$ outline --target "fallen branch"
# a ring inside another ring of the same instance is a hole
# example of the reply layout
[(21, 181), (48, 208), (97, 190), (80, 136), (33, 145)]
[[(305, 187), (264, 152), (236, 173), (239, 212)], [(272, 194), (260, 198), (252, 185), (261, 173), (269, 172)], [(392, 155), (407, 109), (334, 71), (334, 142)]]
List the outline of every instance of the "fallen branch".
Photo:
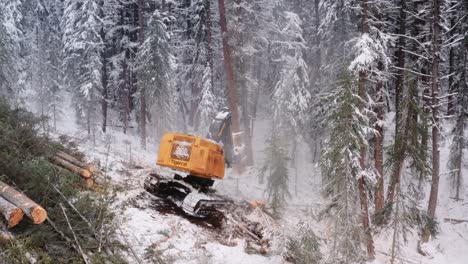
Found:
[(33, 201), (28, 197), (12, 188), (12, 187), (1, 181), (0, 182), (0, 196), (17, 207), (21, 209), (25, 215), (32, 220), (34, 224), (40, 224), (44, 222), (47, 218), (47, 214), (46, 210)]
[(258, 242), (259, 242), (263, 241), (256, 235), (250, 231), (241, 223), (240, 223), (232, 218), (229, 219), (234, 222), (239, 229), (248, 235), (253, 239)]
[(444, 221), (453, 224), (468, 223), (468, 220), (462, 219), (446, 218), (444, 218)]
[(8, 223), (8, 228), (10, 228), (14, 227), (18, 224), (20, 223), (23, 218), (24, 214), (23, 211), (8, 201), (1, 197), (0, 198), (0, 211), (3, 215)]
[(82, 256), (83, 260), (86, 264), (89, 264), (88, 258), (84, 253), (79, 243), (75, 233), (69, 221), (68, 217), (62, 204), (60, 202), (60, 206), (62, 210), (63, 214), (64, 215), (69, 228), (72, 233), (73, 236), (76, 244), (77, 249)]
[(68, 200), (65, 196), (56, 186), (52, 185), (52, 186), (57, 193), (59, 193), (59, 194), (67, 203), (78, 215), (83, 221), (87, 224), (91, 231), (96, 232), (95, 228), (92, 225), (88, 220), (88, 219), (84, 217), (74, 205), (70, 202)]

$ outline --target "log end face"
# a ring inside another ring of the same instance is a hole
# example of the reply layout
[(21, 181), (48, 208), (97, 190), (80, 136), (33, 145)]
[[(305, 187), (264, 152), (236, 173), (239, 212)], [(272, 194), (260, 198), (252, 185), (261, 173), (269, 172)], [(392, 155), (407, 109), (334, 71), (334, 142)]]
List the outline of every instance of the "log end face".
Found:
[(47, 211), (43, 208), (40, 206), (36, 206), (32, 211), (31, 213), (33, 222), (35, 224), (41, 224), (46, 220), (47, 216)]
[(24, 214), (22, 210), (18, 208), (17, 208), (11, 212), (9, 216), (8, 224), (8, 228), (12, 228), (19, 224), (22, 220), (24, 216)]
[(89, 178), (90, 179), (86, 179), (86, 184), (88, 188), (92, 188), (94, 185), (94, 180)]
[(89, 179), (91, 176), (91, 172), (88, 170), (83, 170), (81, 174), (82, 176), (83, 177), (87, 179)]

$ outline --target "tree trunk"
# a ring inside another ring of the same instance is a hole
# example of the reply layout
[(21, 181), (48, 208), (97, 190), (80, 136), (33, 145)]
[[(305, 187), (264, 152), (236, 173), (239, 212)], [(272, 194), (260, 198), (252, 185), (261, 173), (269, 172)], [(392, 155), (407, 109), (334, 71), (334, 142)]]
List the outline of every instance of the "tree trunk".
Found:
[(398, 130), (397, 124), (399, 123), (401, 117), (400, 102), (401, 101), (404, 79), (405, 57), (404, 48), (406, 43), (405, 39), (406, 29), (406, 5), (405, 0), (400, 0), (400, 8), (399, 25), (398, 34), (400, 35), (398, 39), (398, 50), (397, 55), (398, 61), (397, 65), (398, 67), (397, 72), (397, 76), (395, 90), (395, 113), (396, 111), (395, 120), (395, 134), (397, 134)]
[(232, 114), (232, 132), (234, 133), (239, 132), (239, 117), (237, 105), (237, 90), (235, 81), (234, 76), (231, 53), (231, 49), (229, 45), (229, 40), (228, 33), (226, 16), (225, 11), (225, 0), (218, 0), (219, 11), (220, 15), (220, 20), (222, 39), (223, 50), (224, 60), (224, 66), (227, 77), (228, 90), (230, 110)]
[(74, 173), (79, 175), (84, 178), (87, 179), (91, 177), (91, 175), (90, 171), (81, 168), (63, 159), (58, 157), (55, 157), (51, 159), (55, 164), (60, 166)]
[[(146, 93), (145, 88), (143, 85), (140, 90), (140, 116), (139, 120), (140, 126), (139, 131), (140, 129), (141, 144), (142, 148), (146, 150), (146, 139), (147, 135), (146, 130), (146, 115), (147, 111), (146, 100)], [(139, 33), (138, 35), (140, 47), (142, 47), (144, 42), (144, 14), (143, 16), (144, 9), (143, 4), (144, 6), (144, 2), (143, 0), (139, 0), (138, 3), (138, 11)]]
[[(455, 104), (456, 97), (450, 94), (457, 93), (457, 89), (455, 87), (454, 82), (455, 64), (455, 60), (454, 47), (450, 45), (449, 52), (449, 64), (448, 91), (449, 94), (448, 99), (448, 104), (447, 115), (454, 115), (455, 113), (455, 108), (456, 102)], [(453, 33), (455, 25), (455, 18), (450, 19), (450, 27), (451, 29), (448, 34), (453, 36)]]
[[(458, 156), (459, 154), (458, 170), (455, 181), (455, 190), (456, 188), (455, 199), (460, 200), (462, 184), (463, 184), (462, 164), (463, 156), (463, 149), (467, 142), (464, 136), (465, 135), (466, 117), (465, 110), (468, 105), (468, 94), (467, 65), (467, 59), (468, 51), (467, 53), (468, 45), (468, 38), (465, 37), (464, 48), (462, 58), (463, 56), (463, 70), (461, 80), (461, 85), (458, 98), (459, 98), (458, 104), (460, 105), (458, 116), (457, 124), (459, 133), (458, 137), (460, 137), (459, 142), (460, 143)], [(467, 13), (468, 11), (468, 0), (465, 6)]]
[(321, 21), (320, 18), (320, 12), (319, 5), (320, 0), (316, 0), (314, 1), (315, 21), (316, 43), (316, 56), (314, 64), (316, 67), (315, 72), (315, 76), (316, 80), (315, 83), (320, 85), (321, 81), (321, 76), (320, 71), (322, 62), (321, 53), (321, 47), (320, 49), (321, 41), (320, 37), (321, 35), (319, 33)]
[(383, 164), (383, 149), (384, 131), (383, 124), (384, 104), (383, 85), (382, 81), (378, 81), (376, 86), (377, 100), (377, 124), (374, 126), (378, 134), (375, 137), (375, 153), (374, 151), (375, 166), (377, 173), (377, 181), (375, 191), (375, 210), (378, 211), (382, 209), (384, 204), (384, 182), (383, 175), (384, 177)]
[(210, 68), (211, 76), (210, 83), (211, 81), (211, 86), (214, 90), (214, 73), (213, 44), (212, 27), (211, 6), (211, 0), (207, 1), (206, 11), (207, 13), (206, 22), (206, 29), (207, 43), (208, 63)]
[(18, 224), (20, 223), (23, 218), (24, 214), (19, 208), (12, 204), (8, 201), (1, 197), (0, 198), (0, 211), (3, 215), (8, 223), (8, 228), (10, 228), (14, 227)]
[(395, 141), (394, 152), (395, 164), (393, 167), (392, 173), (388, 189), (387, 198), (387, 204), (391, 205), (394, 201), (395, 188), (398, 183), (399, 185), (404, 162), (406, 150), (406, 142), (408, 126), (401, 125), (407, 123), (402, 120), (401, 98), (402, 99), (404, 87), (404, 77), (405, 57), (404, 47), (406, 42), (405, 41), (406, 27), (406, 5), (405, 0), (400, 0), (400, 10), (398, 34), (400, 34), (398, 44), (398, 50), (397, 55), (398, 59), (397, 68), (397, 76), (395, 90)]
[(47, 217), (47, 212), (43, 208), (23, 194), (17, 191), (5, 183), (0, 180), (0, 194), (3, 198), (22, 210), (26, 216), (32, 220), (34, 224), (40, 224), (44, 222)]
[[(384, 203), (384, 181), (383, 158), (383, 152), (384, 130), (383, 124), (384, 108), (385, 103), (384, 100), (383, 81), (378, 79), (376, 86), (376, 98), (377, 106), (376, 113), (377, 121), (375, 127), (377, 134), (375, 137), (374, 160), (374, 165), (377, 172), (377, 182), (375, 188), (375, 210), (376, 212), (380, 211), (383, 207)], [(378, 66), (378, 71), (383, 71), (384, 69), (382, 61), (379, 61)], [(379, 10), (376, 16), (378, 20), (382, 20), (382, 15)], [(379, 24), (377, 29), (382, 30), (382, 26), (383, 25)]]
[[(100, 31), (100, 36), (103, 42), (104, 47), (101, 53), (101, 60), (102, 64), (101, 73), (101, 83), (102, 87), (101, 96), (102, 123), (102, 130), (105, 134), (107, 128), (108, 98), (108, 87), (107, 64), (107, 54), (106, 41), (105, 37), (106, 35), (104, 29), (104, 25), (102, 25)], [(104, 0), (100, 2), (101, 7), (100, 10), (100, 16), (102, 20), (104, 17), (103, 8)]]
[[(433, 120), (432, 133), (432, 149), (433, 153), (432, 162), (432, 180), (428, 206), (428, 217), (435, 218), (436, 207), (437, 205), (439, 181), (440, 162), (439, 127), (439, 91), (440, 93), (439, 81), (440, 39), (440, 0), (432, 0), (432, 27), (433, 31), (432, 42), (432, 56), (433, 60), (432, 65), (431, 83), (432, 89), (432, 116)], [(430, 235), (430, 229), (429, 225), (426, 225), (422, 235), (422, 242), (428, 242)]]
[[(366, 189), (366, 183), (365, 179), (363, 175), (360, 175), (358, 182), (358, 186), (360, 199), (361, 213), (360, 211), (362, 222), (363, 228), (366, 238), (366, 246), (369, 260), (375, 259), (375, 253), (374, 244), (370, 227), (369, 211), (368, 206), (368, 199)], [(364, 101), (365, 95), (365, 83), (366, 77), (365, 73), (361, 72), (359, 80), (359, 95)], [(365, 170), (366, 168), (365, 162), (366, 158), (366, 147), (361, 145), (360, 156), (360, 164), (361, 170)], [(365, 107), (361, 104), (361, 110)], [(366, 0), (363, 1), (366, 2)]]
[[(371, 231), (370, 224), (367, 193), (365, 188), (366, 184), (365, 180), (364, 175), (360, 175), (358, 182), (359, 195), (360, 197), (361, 214), (363, 229), (366, 236), (366, 244), (367, 252), (369, 260), (373, 260), (375, 257), (375, 253), (374, 244)], [(367, 0), (362, 0), (362, 10), (363, 14), (362, 23), (362, 33), (368, 33), (368, 4)], [(366, 100), (365, 95), (366, 72), (360, 72), (359, 74), (358, 95), (362, 100)], [(366, 146), (362, 144), (360, 152), (360, 166), (363, 172), (366, 168), (365, 162), (366, 158)], [(361, 111), (364, 109), (364, 105), (362, 101), (359, 107)]]

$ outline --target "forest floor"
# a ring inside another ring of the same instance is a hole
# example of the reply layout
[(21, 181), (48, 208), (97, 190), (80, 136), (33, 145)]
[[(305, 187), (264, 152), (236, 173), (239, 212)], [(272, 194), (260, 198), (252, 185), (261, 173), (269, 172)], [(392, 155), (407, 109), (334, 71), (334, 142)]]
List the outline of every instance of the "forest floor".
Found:
[[(161, 169), (155, 165), (157, 150), (156, 139), (151, 139), (146, 151), (140, 148), (137, 136), (127, 135), (115, 130), (105, 135), (98, 135), (94, 145), (84, 131), (77, 128), (73, 119), (67, 119), (60, 123), (56, 136), (66, 135), (72, 138), (90, 162), (98, 163), (112, 180), (112, 184), (118, 192), (117, 201), (113, 206), (117, 213), (117, 221), (120, 227), (118, 231), (121, 241), (128, 246), (127, 259), (131, 263), (285, 263), (282, 254), (285, 237), (292, 232), (300, 221), (308, 222), (316, 234), (320, 237), (325, 260), (332, 254), (331, 249), (332, 244), (327, 223), (318, 220), (318, 216), (325, 203), (320, 197), (320, 173), (317, 165), (311, 162), (311, 155), (305, 146), (300, 147), (295, 167), (290, 169), (290, 196), (280, 218), (275, 221), (274, 227), (267, 226), (272, 230), (268, 249), (264, 251), (252, 246), (245, 237), (234, 236), (232, 225), (220, 226), (218, 222), (206, 222), (188, 217), (177, 209), (146, 192), (143, 187), (143, 181), (149, 171)], [(449, 191), (450, 180), (447, 176), (445, 165), (447, 161), (450, 140), (446, 139), (441, 146), (441, 183), (437, 210), (440, 232), (437, 239), (431, 241), (424, 246), (427, 256), (420, 255), (417, 251), (418, 231), (414, 230), (406, 235), (406, 243), (401, 236), (397, 263), (458, 264), (468, 263), (468, 222), (455, 223), (444, 219), (468, 219), (468, 195), (461, 201), (454, 201)], [(269, 128), (269, 122), (260, 120), (256, 125), (257, 132), (253, 138), (256, 167), (241, 173), (228, 169), (224, 180), (216, 183), (214, 187), (218, 193), (228, 196), (237, 201), (260, 200), (265, 201), (267, 196), (265, 183), (259, 183), (259, 169), (263, 162), (263, 151)], [(381, 231), (375, 238), (377, 257), (376, 263), (389, 263), (393, 233), (391, 229)], [(430, 185), (425, 183), (425, 197), (420, 204), (426, 206)], [(255, 214), (250, 211), (246, 211), (251, 217), (255, 218)], [(447, 123), (445, 134), (449, 132), (450, 127)]]
[[(246, 201), (257, 198), (261, 198), (262, 194), (250, 196), (245, 195), (235, 190), (243, 182), (237, 178), (244, 177), (253, 178), (245, 175), (233, 178), (234, 171), (228, 168), (226, 182), (220, 183), (215, 187), (218, 193), (229, 195), (235, 200), (234, 211), (224, 211), (225, 216), (229, 217), (243, 215), (249, 223), (263, 223), (262, 234), (267, 242), (263, 243), (256, 243), (244, 233), (240, 232), (232, 220), (219, 218), (203, 220), (188, 216), (180, 209), (168, 202), (153, 196), (145, 191), (143, 187), (144, 180), (149, 173), (157, 169), (159, 173), (170, 173), (155, 165), (157, 150), (156, 146), (150, 146), (147, 151), (140, 148), (136, 138), (117, 132), (115, 137), (98, 140), (95, 145), (91, 144), (88, 137), (82, 137), (83, 133), (77, 132), (72, 124), (66, 124), (54, 135), (58, 137), (66, 135), (77, 144), (78, 149), (85, 154), (87, 161), (99, 164), (99, 166), (111, 180), (110, 184), (117, 194), (116, 202), (112, 206), (117, 213), (116, 221), (120, 227), (117, 231), (121, 242), (128, 247), (128, 251), (124, 254), (130, 263), (282, 263), (282, 256), (275, 245), (280, 236), (278, 230), (283, 229), (273, 218), (249, 207)], [(223, 192), (233, 188), (233, 192)]]

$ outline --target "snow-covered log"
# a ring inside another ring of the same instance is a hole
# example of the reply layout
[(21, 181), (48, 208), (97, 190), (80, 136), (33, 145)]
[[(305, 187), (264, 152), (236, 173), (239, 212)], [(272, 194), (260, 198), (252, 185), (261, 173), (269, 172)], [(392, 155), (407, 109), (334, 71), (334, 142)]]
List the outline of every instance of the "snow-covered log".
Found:
[(26, 216), (32, 220), (34, 224), (40, 224), (44, 222), (47, 217), (47, 213), (46, 210), (23, 194), (17, 191), (10, 186), (0, 180), (0, 196), (6, 200), (22, 210)]
[(12, 204), (8, 201), (1, 197), (0, 198), (0, 211), (3, 215), (8, 223), (8, 228), (10, 228), (14, 227), (18, 224), (20, 223), (23, 218), (24, 214), (21, 209)]

